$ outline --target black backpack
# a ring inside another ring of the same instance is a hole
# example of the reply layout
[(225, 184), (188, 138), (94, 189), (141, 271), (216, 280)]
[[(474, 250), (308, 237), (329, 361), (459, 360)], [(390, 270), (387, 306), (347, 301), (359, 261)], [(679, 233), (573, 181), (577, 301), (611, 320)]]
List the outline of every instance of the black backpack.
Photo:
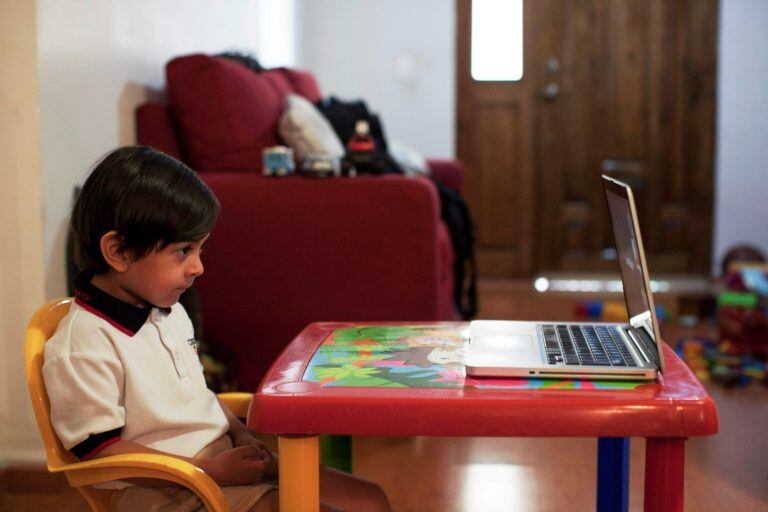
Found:
[(441, 216), (449, 231), (454, 251), (454, 301), (462, 319), (469, 320), (477, 314), (477, 277), (474, 250), (474, 228), (467, 205), (459, 192), (446, 186), (437, 180), (433, 180), (439, 192), (441, 207)]

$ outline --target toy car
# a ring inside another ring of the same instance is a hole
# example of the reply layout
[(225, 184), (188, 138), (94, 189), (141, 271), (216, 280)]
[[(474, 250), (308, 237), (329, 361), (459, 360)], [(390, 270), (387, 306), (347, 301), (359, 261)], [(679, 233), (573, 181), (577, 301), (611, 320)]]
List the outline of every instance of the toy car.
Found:
[(309, 155), (302, 160), (301, 171), (304, 176), (320, 177), (328, 177), (333, 176), (337, 177), (341, 175), (340, 166), (337, 158), (326, 155)]
[(285, 146), (275, 146), (264, 149), (262, 154), (263, 162), (262, 173), (266, 176), (286, 176), (293, 173), (295, 169), (295, 165), (293, 157), (293, 150)]

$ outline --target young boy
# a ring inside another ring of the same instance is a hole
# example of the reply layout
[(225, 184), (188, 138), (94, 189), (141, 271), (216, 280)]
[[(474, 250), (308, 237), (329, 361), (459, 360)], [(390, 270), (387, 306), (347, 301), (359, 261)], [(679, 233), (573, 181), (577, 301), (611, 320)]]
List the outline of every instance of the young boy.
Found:
[[(169, 156), (146, 147), (126, 147), (109, 154), (92, 170), (71, 213), (76, 264), (82, 273), (75, 278), (75, 303), (45, 347), (43, 373), (50, 401), (52, 425), (64, 446), (82, 459), (137, 452), (169, 454), (198, 466), (222, 486), (233, 511), (277, 510), (277, 458), (207, 389), (195, 349), (192, 323), (177, 299), (203, 272), (201, 251), (216, 221), (220, 205), (211, 190), (189, 168)], [(204, 510), (201, 502), (191, 491), (162, 481), (142, 480), (136, 486), (129, 482), (112, 482), (104, 487), (116, 489), (112, 503), (115, 510)], [(381, 487), (342, 472), (321, 468), (321, 498), (325, 510), (388, 511), (389, 505)]]

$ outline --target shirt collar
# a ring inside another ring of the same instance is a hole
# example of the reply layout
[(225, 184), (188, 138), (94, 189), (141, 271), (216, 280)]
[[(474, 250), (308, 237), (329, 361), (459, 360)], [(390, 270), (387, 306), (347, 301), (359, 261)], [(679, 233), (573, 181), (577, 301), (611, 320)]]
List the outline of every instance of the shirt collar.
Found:
[(160, 308), (150, 304), (146, 307), (138, 307), (118, 299), (100, 289), (91, 283), (93, 274), (89, 272), (84, 272), (77, 275), (74, 280), (74, 286), (75, 302), (83, 308), (107, 321), (116, 328), (129, 336), (134, 336), (147, 320), (153, 307), (168, 315), (172, 308)]

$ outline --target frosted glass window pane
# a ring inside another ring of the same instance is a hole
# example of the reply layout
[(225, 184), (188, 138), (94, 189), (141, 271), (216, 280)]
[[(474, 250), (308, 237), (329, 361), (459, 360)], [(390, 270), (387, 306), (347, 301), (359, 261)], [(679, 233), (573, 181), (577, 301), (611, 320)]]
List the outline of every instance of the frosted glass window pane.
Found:
[(523, 0), (473, 0), (471, 14), (471, 74), (473, 79), (480, 81), (516, 81), (522, 79), (523, 73)]

